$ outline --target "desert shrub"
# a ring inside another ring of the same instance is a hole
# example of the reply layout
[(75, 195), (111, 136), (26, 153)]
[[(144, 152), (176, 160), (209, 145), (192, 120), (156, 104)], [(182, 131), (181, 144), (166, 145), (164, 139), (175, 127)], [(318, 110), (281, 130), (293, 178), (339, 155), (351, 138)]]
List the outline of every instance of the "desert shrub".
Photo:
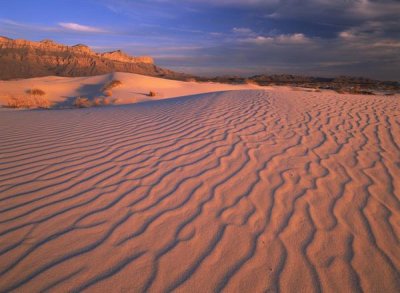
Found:
[(118, 99), (117, 98), (109, 97), (96, 97), (91, 104), (89, 101), (89, 106), (104, 106), (111, 105), (116, 103)]
[(122, 83), (120, 80), (113, 80), (111, 81), (103, 87), (103, 91), (111, 90), (112, 89), (123, 84)]
[(34, 106), (38, 108), (49, 109), (51, 107), (51, 103), (50, 102), (46, 97), (40, 96), (34, 96), (33, 98), (34, 102)]
[(100, 106), (104, 105), (104, 102), (105, 98), (103, 97), (96, 97), (93, 101), (93, 106)]
[(75, 98), (74, 102), (74, 106), (80, 108), (86, 108), (91, 106), (92, 104), (89, 100), (88, 98), (84, 97), (78, 97), (76, 98)]
[(5, 107), (14, 108), (31, 108), (31, 106), (32, 106), (30, 102), (31, 102), (27, 97), (23, 96), (19, 96), (17, 97), (13, 96), (9, 96), (7, 100), (7, 106)]
[(156, 92), (152, 91), (149, 91), (149, 92), (148, 96), (152, 97), (156, 96)]
[(38, 108), (47, 109), (51, 107), (51, 103), (44, 97), (36, 96), (27, 96), (23, 95), (21, 96), (9, 96), (7, 100), (7, 104), (6, 107), (13, 108)]
[(111, 90), (107, 90), (103, 92), (104, 96), (109, 97), (113, 96), (112, 95), (112, 91)]
[(34, 89), (30, 89), (26, 90), (26, 93), (30, 95), (37, 96), (44, 96), (46, 94), (45, 91), (42, 90), (38, 88), (32, 88)]
[(104, 105), (108, 105), (115, 104), (118, 100), (117, 98), (107, 97), (105, 99), (104, 97), (103, 104)]

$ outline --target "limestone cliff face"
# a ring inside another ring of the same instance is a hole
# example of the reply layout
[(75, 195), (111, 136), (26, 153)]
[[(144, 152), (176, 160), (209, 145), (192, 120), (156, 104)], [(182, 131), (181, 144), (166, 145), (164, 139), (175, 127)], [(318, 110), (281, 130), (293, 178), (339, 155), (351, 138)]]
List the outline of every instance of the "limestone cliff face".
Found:
[(155, 66), (152, 58), (147, 56), (135, 57), (130, 56), (119, 50), (118, 51), (103, 53), (96, 53), (87, 46), (80, 44), (73, 46), (69, 46), (58, 44), (50, 40), (44, 40), (39, 42), (35, 42), (19, 39), (15, 40), (4, 37), (0, 37), (0, 79), (9, 79), (34, 77), (54, 75), (63, 76), (88, 76), (108, 73), (117, 71), (134, 73), (146, 75), (178, 79), (183, 78), (184, 75), (165, 69)]
[(115, 51), (103, 53), (101, 56), (106, 59), (115, 61), (133, 63), (144, 63), (153, 64), (154, 62), (153, 58), (152, 58), (148, 56), (132, 57), (133, 56), (128, 55), (120, 50)]

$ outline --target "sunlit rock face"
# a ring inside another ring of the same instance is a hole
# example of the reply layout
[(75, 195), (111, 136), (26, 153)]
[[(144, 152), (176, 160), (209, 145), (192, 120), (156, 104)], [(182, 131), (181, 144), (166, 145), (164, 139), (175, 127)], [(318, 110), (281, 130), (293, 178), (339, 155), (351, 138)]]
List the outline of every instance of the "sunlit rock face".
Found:
[(119, 50), (117, 51), (102, 53), (96, 53), (86, 45), (80, 44), (72, 46), (68, 46), (56, 43), (51, 40), (44, 40), (39, 42), (35, 42), (19, 39), (15, 40), (5, 37), (0, 37), (0, 63), (2, 67), (0, 74), (0, 79), (5, 79), (24, 78), (53, 75), (64, 76), (88, 76), (108, 73), (117, 71), (135, 73), (153, 76), (159, 76), (175, 78), (180, 76), (172, 71), (155, 66), (153, 58), (147, 56), (133, 57)]

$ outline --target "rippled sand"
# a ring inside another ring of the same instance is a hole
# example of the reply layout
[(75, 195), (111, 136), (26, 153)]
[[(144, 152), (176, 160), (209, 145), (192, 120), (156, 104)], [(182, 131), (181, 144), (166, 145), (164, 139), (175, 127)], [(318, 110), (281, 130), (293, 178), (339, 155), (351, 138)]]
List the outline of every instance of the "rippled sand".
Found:
[(117, 107), (50, 111), (0, 111), (0, 291), (36, 292), (46, 290), (57, 292), (88, 290), (98, 292), (164, 292), (176, 289), (182, 292), (266, 292), (333, 292), (400, 292), (400, 100), (395, 97), (354, 96), (296, 91), (251, 90), (207, 94)]

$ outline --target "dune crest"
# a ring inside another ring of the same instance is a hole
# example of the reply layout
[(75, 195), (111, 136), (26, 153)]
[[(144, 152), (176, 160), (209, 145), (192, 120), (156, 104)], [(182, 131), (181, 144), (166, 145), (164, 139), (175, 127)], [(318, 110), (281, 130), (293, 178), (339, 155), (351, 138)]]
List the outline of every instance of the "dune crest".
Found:
[(373, 97), (287, 91), (248, 90), (206, 94), (118, 107), (59, 111), (2, 111), (0, 118), (1, 143), (0, 148), (0, 291), (80, 291), (86, 289), (96, 292), (106, 291), (165, 292), (176, 289), (182, 292), (277, 292), (356, 292), (398, 292), (400, 288), (400, 225), (400, 105), (397, 97)]
[[(10, 81), (0, 81), (0, 105), (7, 105), (7, 97), (12, 96), (18, 97), (25, 94), (27, 90), (34, 88), (38, 88), (44, 91), (48, 99), (55, 104), (61, 107), (66, 107), (71, 106), (74, 98), (83, 96), (92, 100), (104, 94), (104, 89), (111, 81), (120, 81), (121, 85), (112, 89), (112, 96), (119, 100), (116, 104), (126, 104), (184, 96), (210, 92), (233, 90), (253, 89), (261, 87), (254, 85), (243, 84), (237, 85), (226, 84), (207, 82), (188, 82), (172, 80), (129, 73), (118, 72), (114, 73), (87, 77), (58, 77), (54, 76), (34, 78)], [(148, 95), (150, 91), (154, 91), (157, 95), (153, 96)]]

